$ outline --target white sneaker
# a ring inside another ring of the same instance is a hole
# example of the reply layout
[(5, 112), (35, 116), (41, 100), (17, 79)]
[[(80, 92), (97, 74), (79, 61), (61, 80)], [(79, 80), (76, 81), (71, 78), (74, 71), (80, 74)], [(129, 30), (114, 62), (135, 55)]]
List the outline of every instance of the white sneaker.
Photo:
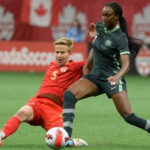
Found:
[(79, 147), (84, 146), (88, 146), (88, 144), (85, 140), (78, 138), (80, 139), (72, 139), (73, 143), (73, 147)]

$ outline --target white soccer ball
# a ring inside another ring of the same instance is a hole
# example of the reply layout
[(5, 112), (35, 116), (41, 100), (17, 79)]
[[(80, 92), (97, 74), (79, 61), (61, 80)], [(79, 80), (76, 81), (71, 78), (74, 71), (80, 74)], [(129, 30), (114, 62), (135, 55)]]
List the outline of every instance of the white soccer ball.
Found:
[(54, 127), (47, 131), (45, 139), (48, 146), (53, 149), (57, 149), (64, 148), (68, 143), (69, 138), (68, 133), (65, 131), (66, 130), (60, 127)]

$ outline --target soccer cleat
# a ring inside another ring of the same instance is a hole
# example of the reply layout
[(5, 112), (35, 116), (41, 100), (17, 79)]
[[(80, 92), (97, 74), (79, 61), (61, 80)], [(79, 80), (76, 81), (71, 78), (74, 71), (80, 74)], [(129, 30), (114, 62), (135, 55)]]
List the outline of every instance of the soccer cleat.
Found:
[(1, 129), (0, 131), (0, 148), (2, 146), (3, 140), (3, 135)]
[(78, 138), (80, 139), (72, 139), (73, 143), (72, 147), (79, 147), (84, 146), (88, 146), (88, 144), (85, 140)]

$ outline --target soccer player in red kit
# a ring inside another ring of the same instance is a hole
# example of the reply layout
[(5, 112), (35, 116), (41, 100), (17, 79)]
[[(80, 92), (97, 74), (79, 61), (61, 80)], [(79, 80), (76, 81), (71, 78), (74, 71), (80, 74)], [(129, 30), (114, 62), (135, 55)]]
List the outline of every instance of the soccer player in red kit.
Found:
[[(80, 62), (74, 62), (73, 60), (69, 60), (69, 56), (70, 56), (73, 43), (72, 41), (66, 38), (60, 38), (54, 42), (54, 45), (56, 62), (54, 62), (50, 63), (49, 67), (45, 75), (44, 79), (40, 88), (36, 95), (29, 100), (26, 104), (17, 111), (17, 113), (8, 120), (1, 131), (0, 132), (0, 145), (2, 145), (3, 140), (16, 131), (22, 122), (25, 122), (30, 124), (31, 125), (36, 125), (41, 126), (47, 131), (53, 127), (63, 127), (62, 113), (63, 99), (63, 94), (66, 89), (74, 82), (78, 80), (82, 75), (82, 68), (84, 64), (84, 61)], [(81, 139), (75, 140), (77, 139), (72, 139), (72, 143), (74, 143), (70, 146), (87, 146), (87, 142)]]

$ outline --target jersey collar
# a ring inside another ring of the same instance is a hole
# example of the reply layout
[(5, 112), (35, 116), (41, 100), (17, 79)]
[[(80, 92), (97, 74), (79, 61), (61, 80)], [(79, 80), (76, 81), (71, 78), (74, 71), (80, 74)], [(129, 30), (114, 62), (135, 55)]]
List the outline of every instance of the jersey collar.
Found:
[(104, 32), (107, 33), (111, 33), (115, 31), (121, 27), (117, 24), (112, 30), (108, 30), (105, 26), (104, 28)]

